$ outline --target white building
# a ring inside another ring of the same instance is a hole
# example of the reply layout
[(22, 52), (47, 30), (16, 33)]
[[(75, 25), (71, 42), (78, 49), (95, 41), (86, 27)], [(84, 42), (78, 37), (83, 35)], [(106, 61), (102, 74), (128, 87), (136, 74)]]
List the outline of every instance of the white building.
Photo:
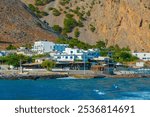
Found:
[(56, 44), (52, 42), (46, 41), (38, 41), (36, 42), (35, 42), (32, 50), (38, 53), (38, 54), (42, 54), (52, 52), (54, 51), (59, 52), (63, 52), (65, 49), (66, 48), (70, 46), (67, 44)]
[(150, 61), (150, 53), (140, 53), (136, 52), (138, 53), (132, 53), (133, 55), (137, 57), (141, 60), (146, 61)]
[(76, 55), (68, 55), (63, 53), (61, 54), (56, 54), (54, 57), (55, 60), (59, 62), (71, 62), (75, 61), (76, 57)]
[(68, 55), (75, 55), (74, 59), (78, 60), (82, 60), (83, 58), (83, 54), (84, 54), (83, 50), (76, 48), (66, 48), (64, 52), (65, 53)]
[(62, 52), (64, 51), (66, 50), (64, 49), (69, 47), (69, 44), (55, 44), (54, 47), (54, 51), (58, 52)]
[(82, 61), (83, 52), (79, 49), (77, 48), (66, 48), (64, 49), (66, 50), (61, 53), (57, 53), (54, 55), (54, 59), (57, 61), (62, 61), (60, 62), (65, 61), (69, 62), (70, 61), (71, 62), (77, 60), (81, 60)]
[(88, 59), (92, 59), (100, 57), (100, 53), (99, 49), (89, 49), (85, 51), (84, 52), (88, 58)]
[(146, 63), (142, 62), (136, 62), (136, 67), (140, 67), (138, 68), (144, 67), (144, 64)]
[(3, 55), (0, 51), (0, 56), (4, 56)]
[(91, 49), (89, 50), (85, 50), (87, 51), (76, 48), (65, 48), (65, 51), (61, 52), (63, 53), (58, 53), (54, 55), (54, 59), (57, 61), (62, 61), (60, 62), (65, 61), (69, 62), (70, 60), (70, 62), (75, 61), (89, 61), (87, 60), (92, 59), (100, 56), (99, 53), (99, 52), (100, 51)]
[(35, 63), (41, 63), (47, 60), (51, 60), (51, 58), (49, 57), (41, 57), (43, 58), (39, 58), (35, 59)]
[(54, 47), (55, 43), (47, 41), (38, 41), (36, 42), (35, 42), (32, 50), (38, 53), (38, 54), (42, 54), (50, 52), (54, 50)]
[(0, 51), (0, 56), (6, 56), (8, 54), (4, 51)]

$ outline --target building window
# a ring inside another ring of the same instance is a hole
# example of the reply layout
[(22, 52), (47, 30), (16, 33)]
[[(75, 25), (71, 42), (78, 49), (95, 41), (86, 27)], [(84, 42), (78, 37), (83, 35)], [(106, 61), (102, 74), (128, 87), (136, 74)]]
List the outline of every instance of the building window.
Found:
[(74, 51), (71, 51), (71, 55), (73, 52)]
[(68, 59), (68, 56), (66, 56), (66, 59)]
[(70, 59), (74, 58), (72, 57), (71, 55)]

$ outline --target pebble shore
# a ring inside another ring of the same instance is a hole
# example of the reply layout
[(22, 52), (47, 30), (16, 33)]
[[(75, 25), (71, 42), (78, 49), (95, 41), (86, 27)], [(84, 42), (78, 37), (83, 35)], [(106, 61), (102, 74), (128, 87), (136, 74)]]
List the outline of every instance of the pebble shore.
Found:
[(3, 75), (0, 75), (0, 79), (3, 80), (30, 80), (45, 79), (53, 79), (67, 77), (69, 76), (66, 74), (61, 74), (57, 73), (55, 74), (47, 74), (43, 75), (45, 74), (40, 75), (38, 74), (39, 75), (31, 74), (25, 74), (27, 75), (22, 74), (18, 74), (12, 75), (13, 74), (5, 75), (7, 74)]
[(100, 75), (94, 75), (90, 74), (92, 75), (87, 74), (89, 75), (85, 74), (86, 75), (80, 74), (71, 74), (56, 72), (51, 72), (47, 73), (40, 73), (36, 74), (38, 73), (34, 74), (35, 73), (29, 74), (17, 74), (19, 73), (15, 74), (0, 74), (0, 79), (3, 80), (30, 80), (45, 79), (53, 79), (60, 78), (69, 77), (80, 78), (78, 79), (82, 78), (86, 79), (93, 78), (105, 78), (103, 77), (108, 78), (150, 78), (150, 75), (133, 74), (129, 74), (115, 75), (108, 75), (104, 74)]

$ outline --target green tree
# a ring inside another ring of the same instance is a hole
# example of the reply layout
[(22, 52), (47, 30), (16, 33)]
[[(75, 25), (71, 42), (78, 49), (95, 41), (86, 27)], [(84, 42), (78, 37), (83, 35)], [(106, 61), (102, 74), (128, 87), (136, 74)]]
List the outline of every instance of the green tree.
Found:
[(61, 14), (57, 9), (53, 8), (53, 15), (55, 16), (59, 16)]
[(55, 1), (53, 0), (35, 0), (35, 5), (37, 5), (42, 6), (47, 4), (52, 1)]
[(17, 49), (14, 45), (10, 45), (5, 49), (10, 50), (16, 50)]
[(48, 69), (46, 70), (50, 70), (56, 66), (56, 63), (54, 61), (48, 60), (44, 60), (46, 61), (42, 62), (42, 66), (41, 64), (42, 67)]
[(62, 28), (58, 25), (55, 25), (51, 28), (56, 32), (61, 33), (62, 32)]
[(42, 18), (42, 16), (47, 16), (49, 14), (47, 12), (41, 11), (40, 12), (39, 8), (34, 6), (35, 5), (29, 4), (28, 6), (30, 10), (34, 13), (35, 13), (36, 16), (40, 18)]
[(130, 61), (132, 57), (132, 55), (130, 53), (126, 52), (121, 52), (120, 54), (120, 58), (124, 61)]
[(34, 5), (30, 4), (28, 6), (30, 10), (34, 12), (38, 10)]
[(93, 32), (95, 32), (96, 28), (91, 24), (90, 25), (90, 30)]
[(101, 49), (106, 48), (106, 43), (103, 41), (98, 41), (96, 44), (96, 48), (97, 48)]
[(70, 33), (68, 32), (72, 32), (72, 31), (78, 24), (76, 20), (74, 18), (70, 17), (69, 18), (65, 18), (64, 21), (64, 28), (65, 32)]
[(30, 57), (25, 56), (21, 54), (17, 55), (18, 54), (11, 54), (9, 55), (4, 58), (6, 63), (6, 64), (11, 65), (15, 67), (19, 67), (20, 65), (20, 60), (21, 62), (22, 63), (31, 62), (32, 61)]
[(77, 47), (81, 49), (88, 49), (94, 47), (86, 43), (80, 41), (80, 40), (72, 38), (73, 39), (67, 39), (59, 38), (58, 40), (57, 38), (57, 43), (65, 44), (69, 44), (69, 48), (70, 46), (72, 48), (76, 46)]
[(74, 32), (75, 39), (76, 38), (78, 38), (80, 34), (79, 29), (77, 27)]
[(78, 26), (80, 27), (84, 27), (84, 26), (81, 20), (78, 21)]

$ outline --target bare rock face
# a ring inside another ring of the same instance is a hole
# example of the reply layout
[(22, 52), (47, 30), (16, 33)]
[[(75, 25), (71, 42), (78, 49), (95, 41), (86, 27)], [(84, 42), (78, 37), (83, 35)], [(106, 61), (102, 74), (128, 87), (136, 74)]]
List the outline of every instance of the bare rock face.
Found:
[[(41, 5), (37, 6), (40, 10), (48, 13), (48, 16), (44, 16), (40, 21), (35, 17), (30, 12), (27, 8), (22, 2), (24, 2), (26, 5), (31, 4), (35, 4), (35, 0), (1, 0), (0, 3), (0, 47), (10, 43), (21, 44), (30, 43), (37, 40), (45, 39), (55, 41), (55, 36), (51, 33), (49, 29), (41, 24), (41, 21), (45, 21), (48, 22), (49, 26), (58, 25), (64, 28), (64, 19), (66, 18), (66, 14), (73, 14), (75, 19), (78, 21), (80, 19), (77, 12), (72, 12), (73, 10), (75, 11), (79, 10), (85, 20), (82, 21), (84, 27), (75, 27), (79, 28), (80, 34), (78, 38), (82, 41), (91, 44), (96, 44), (97, 41), (102, 40), (106, 42), (108, 46), (117, 44), (121, 47), (129, 46), (133, 50), (141, 51), (145, 51), (150, 52), (150, 0), (71, 0), (66, 4), (61, 5), (62, 1), (67, 1), (65, 0), (54, 0), (42, 6)], [(52, 10), (49, 10), (49, 8), (54, 8), (58, 10), (61, 14), (58, 16), (54, 16)], [(68, 35), (74, 37), (74, 29), (72, 33), (68, 33)], [(91, 29), (91, 25), (93, 29)]]
[(108, 40), (108, 45), (112, 45), (117, 44), (122, 47), (127, 46), (129, 46), (132, 50), (145, 51), (149, 51), (150, 49), (150, 18), (149, 20), (150, 14), (150, 1), (148, 0), (107, 0), (103, 3), (103, 7), (99, 8), (97, 7), (101, 12), (98, 14), (103, 14), (103, 16), (99, 17), (98, 18), (97, 24), (98, 30), (98, 34)]
[[(51, 27), (55, 24), (57, 24), (63, 27), (63, 22), (66, 14), (68, 13), (72, 13), (71, 10), (75, 10), (78, 6), (80, 8), (79, 11), (83, 13), (86, 20), (84, 22), (83, 20), (84, 27), (80, 28), (79, 27), (80, 34), (79, 39), (90, 44), (94, 44), (99, 40), (103, 40), (107, 42), (108, 42), (108, 46), (117, 44), (121, 47), (124, 47), (129, 46), (132, 50), (143, 51), (149, 51), (150, 49), (150, 0), (70, 0), (70, 2), (64, 5), (61, 5), (60, 2), (64, 0), (55, 0), (55, 1), (48, 4), (44, 6), (43, 10), (48, 12), (50, 14), (49, 15), (43, 18), (42, 19), (42, 20), (46, 20), (49, 24)], [(53, 15), (51, 11), (48, 10), (49, 6), (58, 9), (61, 13), (61, 15), (57, 17)], [(31, 0), (21, 0), (24, 1), (28, 4), (29, 3), (34, 3), (34, 0), (30, 1)], [(91, 32), (90, 27), (91, 25), (95, 27), (95, 30)], [(74, 18), (78, 19), (77, 15), (74, 14)], [(74, 36), (72, 32), (71, 33), (67, 35)], [(87, 12), (90, 12), (90, 15), (86, 15)]]
[(24, 4), (19, 0), (0, 0), (0, 49), (4, 48), (10, 44), (14, 44), (19, 46), (21, 45), (30, 44), (36, 40), (43, 40), (47, 39), (48, 40), (55, 41), (56, 37), (56, 36), (51, 33), (47, 31), (46, 27), (42, 26), (45, 25), (34, 16), (30, 12), (25, 4)]

